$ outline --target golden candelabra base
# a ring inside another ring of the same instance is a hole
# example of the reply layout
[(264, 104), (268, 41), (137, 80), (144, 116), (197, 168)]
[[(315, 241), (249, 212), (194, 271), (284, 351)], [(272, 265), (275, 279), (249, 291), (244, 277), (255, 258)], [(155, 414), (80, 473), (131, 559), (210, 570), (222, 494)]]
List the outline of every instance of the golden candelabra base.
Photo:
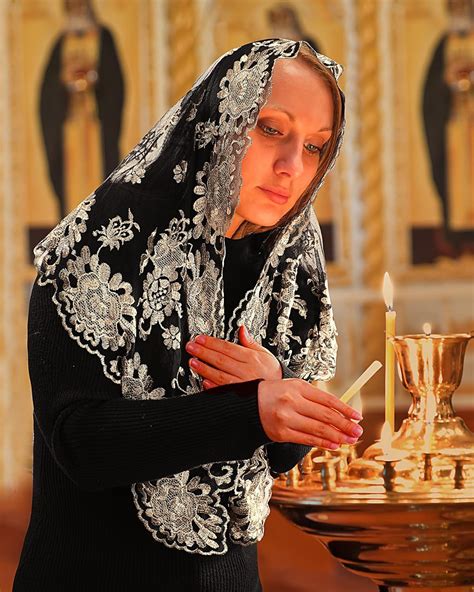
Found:
[(289, 520), (306, 532), (318, 538), (344, 567), (361, 576), (369, 577), (380, 586), (380, 590), (403, 591), (428, 589), (432, 588), (466, 592), (474, 590), (474, 494), (470, 497), (437, 503), (419, 496), (406, 496), (401, 503), (399, 494), (381, 493), (366, 496), (339, 492), (296, 494), (280, 489), (277, 484), (271, 501)]
[(403, 383), (412, 396), (413, 402), (408, 415), (401, 428), (389, 441), (389, 448), (382, 442), (372, 444), (359, 459), (354, 446), (344, 445), (336, 452), (313, 449), (300, 464), (275, 482), (272, 503), (292, 522), (311, 535), (316, 536), (345, 567), (356, 574), (370, 578), (378, 585), (381, 592), (421, 592), (436, 589), (458, 592), (474, 592), (474, 437), (461, 418), (455, 416), (451, 402), (455, 389), (460, 385), (465, 350), (471, 335), (460, 334), (444, 336), (412, 335), (393, 339)]

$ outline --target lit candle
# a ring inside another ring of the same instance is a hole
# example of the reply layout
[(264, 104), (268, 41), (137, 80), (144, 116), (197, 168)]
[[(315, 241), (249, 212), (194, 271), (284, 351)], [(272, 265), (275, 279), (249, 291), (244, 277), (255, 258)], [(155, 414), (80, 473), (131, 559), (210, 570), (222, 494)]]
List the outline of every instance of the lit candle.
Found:
[(395, 329), (396, 313), (393, 309), (393, 286), (388, 273), (384, 273), (383, 292), (384, 299), (387, 310), (386, 313), (385, 321), (385, 420), (389, 423), (392, 433), (394, 432), (395, 416), (395, 403), (394, 399), (395, 377), (395, 354), (393, 346), (389, 339), (395, 336)]

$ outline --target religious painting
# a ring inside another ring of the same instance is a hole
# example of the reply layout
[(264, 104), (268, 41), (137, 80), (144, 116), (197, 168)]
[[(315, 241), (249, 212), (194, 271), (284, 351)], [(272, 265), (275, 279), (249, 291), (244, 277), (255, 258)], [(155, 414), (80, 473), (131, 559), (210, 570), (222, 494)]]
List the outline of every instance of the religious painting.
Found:
[(474, 5), (471, 1), (447, 0), (445, 4), (446, 14), (446, 24), (436, 41), (429, 58), (423, 86), (423, 123), (431, 176), (440, 206), (442, 222), (435, 231), (437, 239), (434, 243), (437, 255), (457, 256), (463, 253), (474, 253)]
[[(257, 3), (250, 0), (243, 0), (237, 3), (232, 0), (217, 0), (216, 5), (217, 14), (215, 31), (216, 55), (247, 42), (260, 38), (281, 37), (307, 41), (313, 48), (343, 64), (347, 62), (346, 55), (345, 4), (339, 1), (329, 2), (322, 0), (310, 2), (303, 0), (282, 3), (277, 0), (263, 0)], [(346, 172), (351, 157), (343, 152), (334, 169), (325, 181), (314, 203), (315, 210), (321, 227), (329, 272), (333, 283), (348, 284), (351, 271), (350, 227), (348, 198), (348, 188), (345, 182)], [(344, 91), (346, 77), (344, 73), (339, 82)]]
[(389, 177), (394, 180), (390, 198), (397, 214), (389, 230), (395, 266), (410, 277), (461, 277), (471, 277), (474, 260), (474, 78), (474, 6), (471, 0), (419, 0), (415, 2), (396, 0), (384, 14), (389, 23), (390, 39), (383, 68), (390, 68), (391, 88), (383, 91), (392, 93), (388, 103), (393, 117), (393, 129), (384, 136), (384, 144), (393, 155)]
[(69, 212), (119, 164), (119, 141), (123, 115), (125, 92), (122, 68), (113, 33), (108, 27), (100, 22), (90, 0), (64, 0), (64, 25), (55, 39), (47, 60), (40, 88), (40, 115), (42, 136), (51, 184), (58, 203), (58, 212), (61, 219)]
[(27, 243), (30, 259), (33, 247), (69, 212), (101, 183), (153, 123), (153, 89), (150, 80), (153, 72), (148, 58), (153, 7), (151, 2), (130, 3), (123, 0), (37, 0), (33, 3), (24, 0), (17, 3), (12, 13), (22, 51), (18, 54), (22, 77), (21, 93), (25, 98), (25, 114), (22, 133), (29, 164), (25, 180)]

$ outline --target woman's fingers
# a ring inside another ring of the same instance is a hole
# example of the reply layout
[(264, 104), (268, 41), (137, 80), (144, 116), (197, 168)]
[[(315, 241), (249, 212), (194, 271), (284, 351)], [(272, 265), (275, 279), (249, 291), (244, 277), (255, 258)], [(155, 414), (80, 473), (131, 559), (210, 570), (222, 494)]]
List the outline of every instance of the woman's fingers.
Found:
[(303, 396), (311, 401), (318, 403), (332, 409), (336, 410), (348, 418), (360, 421), (362, 418), (361, 414), (345, 403), (341, 402), (339, 398), (332, 394), (314, 387), (305, 381), (301, 381), (302, 385), (302, 391)]
[[(210, 366), (234, 377), (238, 381), (246, 381), (258, 378), (267, 379), (281, 379), (282, 373), (280, 364), (276, 357), (260, 345), (252, 341), (247, 347), (209, 336), (200, 335), (186, 344), (186, 351), (191, 355)], [(196, 365), (195, 370), (200, 373)]]
[(340, 431), (332, 425), (326, 423), (322, 420), (318, 420), (306, 417), (296, 413), (290, 417), (287, 427), (288, 428), (301, 433), (310, 434), (315, 437), (321, 438), (327, 441), (334, 442), (339, 444), (346, 443), (354, 444), (359, 437), (354, 435), (349, 435)]
[(198, 347), (212, 351), (241, 362), (245, 362), (247, 358), (246, 348), (240, 345), (221, 339), (206, 335), (198, 335), (193, 342), (188, 342), (188, 345), (195, 345)]
[(238, 377), (243, 372), (243, 364), (221, 352), (193, 343), (189, 343), (185, 346), (188, 353), (196, 357), (200, 361), (219, 369), (223, 372)]
[(340, 447), (339, 443), (328, 440), (313, 434), (305, 433), (290, 429), (288, 429), (288, 439), (287, 441), (295, 443), (313, 447), (324, 448), (332, 450), (336, 450)]
[(340, 413), (324, 405), (318, 404), (303, 397), (296, 399), (296, 409), (299, 414), (312, 420), (316, 420), (325, 424), (332, 425), (339, 431), (352, 438), (357, 438), (361, 436), (363, 430), (358, 424), (348, 419)]
[(207, 365), (196, 358), (192, 358), (189, 362), (192, 369), (196, 372), (202, 377), (209, 380), (216, 385), (230, 384), (234, 383), (239, 382), (239, 379), (235, 376), (222, 371)]
[(307, 434), (316, 440), (303, 442), (316, 447), (318, 439), (339, 444), (344, 443), (355, 443), (362, 433), (362, 428), (347, 417), (361, 418), (352, 408), (340, 402), (337, 398), (330, 394), (315, 388), (302, 380), (296, 379), (286, 379), (284, 380), (264, 380), (260, 382), (258, 389), (258, 399), (260, 419), (265, 432), (272, 440), (282, 442), (295, 440), (290, 439), (290, 435), (296, 432), (300, 434)]

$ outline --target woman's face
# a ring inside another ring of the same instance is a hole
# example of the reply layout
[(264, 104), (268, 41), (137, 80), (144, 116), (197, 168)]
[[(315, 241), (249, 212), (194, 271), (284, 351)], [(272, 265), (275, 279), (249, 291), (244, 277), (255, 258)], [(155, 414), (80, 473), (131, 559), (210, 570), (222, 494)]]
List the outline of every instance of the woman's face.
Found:
[(321, 77), (306, 63), (297, 59), (277, 60), (272, 79), (272, 90), (265, 105), (260, 111), (255, 129), (248, 133), (252, 141), (243, 160), (241, 169), (242, 185), (238, 204), (226, 236), (231, 237), (243, 221), (266, 227), (274, 226), (294, 205), (315, 176), (320, 160), (320, 150), (331, 136), (333, 120), (333, 103), (331, 91)]

